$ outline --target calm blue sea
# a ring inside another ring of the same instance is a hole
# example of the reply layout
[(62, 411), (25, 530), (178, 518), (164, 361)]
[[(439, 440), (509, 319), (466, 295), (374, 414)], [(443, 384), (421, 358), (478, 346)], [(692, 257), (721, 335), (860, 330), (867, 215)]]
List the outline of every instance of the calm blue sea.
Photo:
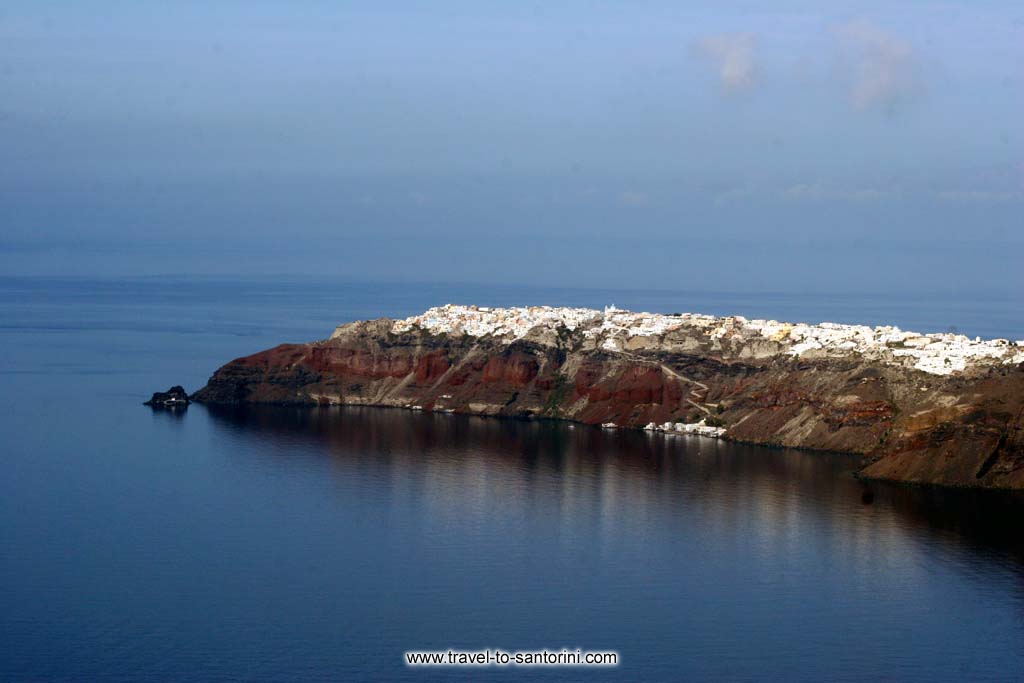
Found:
[[(310, 279), (0, 279), (0, 680), (474, 680), (526, 676), (543, 680), (1010, 680), (1024, 677), (1024, 504), (1018, 496), (863, 485), (852, 478), (853, 458), (565, 425), (422, 414), (380, 409), (263, 409), (216, 411), (193, 405), (185, 414), (155, 413), (140, 405), (150, 392), (180, 383), (195, 391), (222, 362), (278, 343), (327, 337), (337, 322), (379, 316), (406, 316), (440, 303), (607, 305), (669, 312), (692, 311), (794, 320), (892, 323), (923, 331), (957, 329), (971, 335), (1024, 338), (1024, 303), (1015, 299), (866, 298), (855, 295), (567, 290), (432, 284), (379, 284)], [(407, 649), (505, 649), (617, 650), (622, 663), (615, 669), (410, 669), (403, 664)]]

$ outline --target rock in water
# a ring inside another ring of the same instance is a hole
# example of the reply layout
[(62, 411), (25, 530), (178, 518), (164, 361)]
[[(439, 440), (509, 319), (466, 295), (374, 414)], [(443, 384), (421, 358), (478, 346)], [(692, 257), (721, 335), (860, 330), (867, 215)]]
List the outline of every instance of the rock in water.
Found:
[(143, 404), (155, 408), (182, 408), (187, 407), (190, 402), (188, 395), (182, 386), (173, 386), (166, 392), (155, 392), (150, 400)]

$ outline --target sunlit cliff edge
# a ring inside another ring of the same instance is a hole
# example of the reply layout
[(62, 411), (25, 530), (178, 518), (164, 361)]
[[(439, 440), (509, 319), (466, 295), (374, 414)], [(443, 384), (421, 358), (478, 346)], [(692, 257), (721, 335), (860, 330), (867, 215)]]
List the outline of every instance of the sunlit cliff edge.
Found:
[(499, 309), (448, 305), (402, 320), (383, 319), (342, 324), (328, 340), (279, 346), (223, 365), (193, 399), (216, 404), (254, 403), (395, 406), (437, 412), (568, 420), (617, 428), (643, 428), (661, 433), (650, 438), (701, 438), (681, 435), (701, 434), (745, 442), (857, 453), (864, 456), (863, 477), (952, 486), (1024, 488), (1024, 341), (971, 339), (951, 333), (921, 334), (894, 328), (823, 323), (814, 325), (691, 314), (664, 315), (607, 309), (531, 307)]

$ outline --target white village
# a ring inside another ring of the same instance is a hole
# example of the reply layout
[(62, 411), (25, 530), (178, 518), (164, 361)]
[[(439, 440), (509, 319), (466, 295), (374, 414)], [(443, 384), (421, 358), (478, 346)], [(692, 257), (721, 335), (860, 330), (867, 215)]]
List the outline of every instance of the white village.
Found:
[(491, 337), (509, 342), (524, 338), (537, 328), (553, 331), (563, 327), (570, 331), (581, 330), (585, 338), (597, 340), (604, 351), (626, 353), (625, 344), (632, 337), (658, 337), (677, 330), (703, 335), (710, 341), (732, 338), (769, 340), (778, 343), (781, 352), (793, 356), (862, 354), (874, 360), (909, 366), (930, 374), (951, 375), (981, 364), (1018, 364), (1024, 362), (1024, 342), (1004, 339), (984, 340), (950, 332), (926, 334), (903, 330), (893, 326), (868, 326), (824, 322), (817, 324), (791, 323), (734, 316), (720, 317), (695, 313), (667, 314), (626, 311), (610, 305), (603, 310), (545, 306), (496, 308), (448, 304), (393, 323), (392, 332), (399, 333), (418, 327), (433, 334), (463, 334), (475, 337)]

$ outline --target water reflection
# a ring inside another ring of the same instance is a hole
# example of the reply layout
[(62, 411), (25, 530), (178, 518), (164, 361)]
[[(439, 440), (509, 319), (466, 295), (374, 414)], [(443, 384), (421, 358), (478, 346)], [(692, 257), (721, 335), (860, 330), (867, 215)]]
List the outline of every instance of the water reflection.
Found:
[(603, 539), (614, 536), (620, 523), (647, 529), (649, 524), (699, 526), (703, 534), (752, 538), (778, 552), (796, 551), (810, 533), (841, 540), (836, 549), (854, 561), (878, 561), (889, 554), (902, 552), (920, 533), (937, 542), (969, 545), (973, 552), (1002, 554), (1024, 564), (1024, 536), (1020, 533), (1024, 496), (1015, 492), (931, 489), (858, 481), (853, 475), (857, 457), (740, 445), (695, 437), (675, 437), (632, 431), (613, 432), (565, 423), (492, 419), (369, 408), (209, 407), (215, 424), (240, 438), (275, 443), (277, 456), (326, 449), (344, 474), (384, 479), (394, 492), (412, 497), (432, 510), (481, 516), (499, 511), (512, 516), (543, 510), (553, 523), (589, 517), (597, 522)]

